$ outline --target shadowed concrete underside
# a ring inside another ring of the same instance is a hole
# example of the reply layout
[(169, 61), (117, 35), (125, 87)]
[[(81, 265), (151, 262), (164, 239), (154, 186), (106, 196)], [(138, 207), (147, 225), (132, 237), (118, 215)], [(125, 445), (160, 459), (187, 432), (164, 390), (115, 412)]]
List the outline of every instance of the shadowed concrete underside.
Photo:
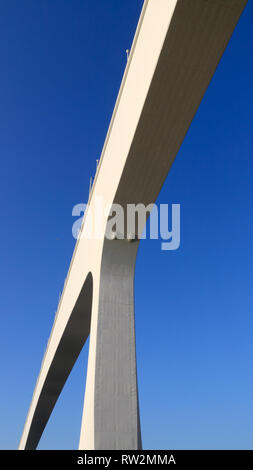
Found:
[(36, 448), (52, 411), (64, 385), (76, 361), (89, 334), (90, 326), (92, 303), (92, 275), (89, 274), (85, 282), (66, 327), (45, 380), (38, 402), (36, 410), (34, 414), (26, 444), (26, 449), (34, 449)]

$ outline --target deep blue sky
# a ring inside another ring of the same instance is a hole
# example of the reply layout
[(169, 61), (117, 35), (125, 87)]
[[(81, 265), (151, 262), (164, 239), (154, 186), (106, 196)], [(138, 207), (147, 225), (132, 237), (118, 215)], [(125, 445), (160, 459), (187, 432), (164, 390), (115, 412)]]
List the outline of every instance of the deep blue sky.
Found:
[[(252, 448), (253, 424), (253, 245), (253, 157), (252, 109), (253, 99), (252, 33), (253, 3), (249, 2), (201, 105), (159, 197), (158, 203), (181, 203), (181, 248), (175, 252), (161, 252), (159, 241), (141, 241), (136, 270), (136, 321), (138, 370), (143, 447), (147, 449)], [(0, 235), (1, 336), (0, 449), (17, 448), (57, 305), (75, 243), (71, 233), (73, 204), (87, 201), (89, 179), (95, 172), (96, 158), (99, 158), (126, 63), (125, 49), (130, 48), (143, 0), (0, 0), (0, 200), (2, 225)], [(39, 449), (78, 448), (87, 360), (86, 345), (61, 395), (40, 444)]]

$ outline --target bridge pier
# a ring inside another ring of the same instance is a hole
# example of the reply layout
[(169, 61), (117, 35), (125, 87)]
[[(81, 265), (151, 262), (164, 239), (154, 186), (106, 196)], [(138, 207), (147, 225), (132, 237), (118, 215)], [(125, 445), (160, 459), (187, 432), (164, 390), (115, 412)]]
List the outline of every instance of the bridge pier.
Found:
[(92, 313), (89, 356), (84, 407), (79, 449), (141, 449), (141, 439), (138, 396), (136, 362), (134, 303), (134, 280), (135, 262), (139, 241), (128, 242), (127, 240), (109, 240), (105, 239), (103, 249), (99, 287), (99, 300)]

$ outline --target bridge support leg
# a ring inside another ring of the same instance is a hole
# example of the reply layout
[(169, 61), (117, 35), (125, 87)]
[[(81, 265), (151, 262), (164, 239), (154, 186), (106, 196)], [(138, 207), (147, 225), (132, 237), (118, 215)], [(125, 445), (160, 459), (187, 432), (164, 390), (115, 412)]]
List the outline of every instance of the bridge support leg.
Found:
[(105, 240), (104, 243), (99, 283), (97, 285), (98, 303), (94, 298), (91, 324), (90, 345), (86, 386), (84, 408), (79, 449), (141, 449), (141, 441), (136, 364), (134, 305), (134, 278), (135, 262), (139, 241), (129, 242), (125, 240)]

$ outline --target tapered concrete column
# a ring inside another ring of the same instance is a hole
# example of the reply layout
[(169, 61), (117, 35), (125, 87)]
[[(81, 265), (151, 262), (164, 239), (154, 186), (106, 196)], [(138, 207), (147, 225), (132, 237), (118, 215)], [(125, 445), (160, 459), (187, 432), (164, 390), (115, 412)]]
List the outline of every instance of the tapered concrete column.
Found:
[(134, 278), (135, 262), (139, 241), (130, 242), (126, 240), (104, 240), (100, 279), (99, 299), (97, 312), (92, 319), (89, 359), (82, 427), (79, 449), (141, 449), (141, 440), (136, 365), (134, 306)]

